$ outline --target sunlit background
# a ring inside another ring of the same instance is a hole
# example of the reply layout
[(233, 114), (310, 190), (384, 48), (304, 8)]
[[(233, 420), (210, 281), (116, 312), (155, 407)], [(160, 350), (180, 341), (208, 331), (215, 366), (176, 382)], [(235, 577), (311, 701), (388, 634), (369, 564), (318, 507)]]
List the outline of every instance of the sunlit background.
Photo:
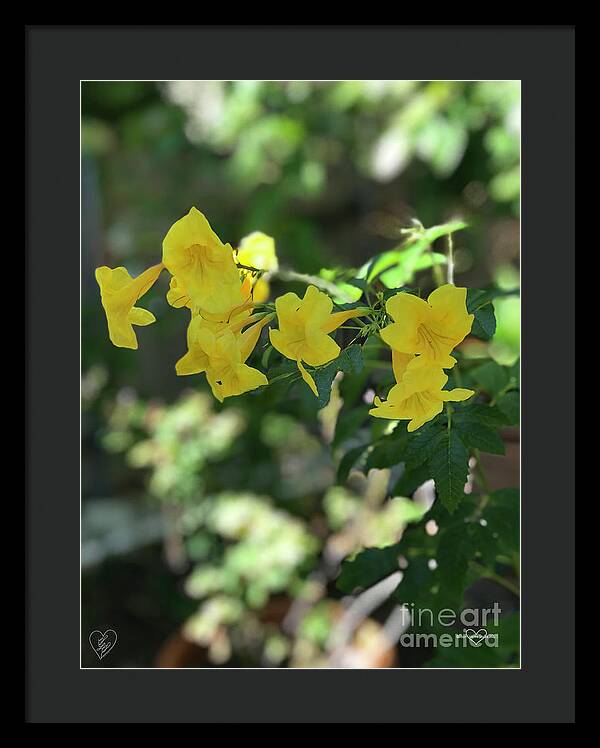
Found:
[[(398, 246), (402, 229), (416, 219), (427, 227), (461, 216), (470, 228), (455, 235), (456, 284), (516, 290), (519, 284), (520, 87), (517, 82), (348, 81), (344, 82), (176, 81), (171, 82), (83, 82), (82, 89), (82, 291), (83, 339), (82, 660), (84, 665), (139, 667), (165, 666), (348, 667), (421, 666), (421, 660), (403, 660), (389, 643), (398, 634), (397, 611), (388, 605), (361, 617), (333, 583), (340, 559), (360, 547), (395, 543), (415, 509), (412, 500), (387, 501), (380, 471), (351, 474), (344, 487), (335, 485), (336, 462), (355, 440), (362, 421), (345, 417), (339, 395), (321, 412), (299, 387), (282, 402), (266, 392), (215, 403), (202, 377), (175, 377), (174, 363), (185, 351), (186, 313), (166, 305), (166, 277), (143, 300), (159, 322), (138, 330), (139, 351), (111, 347), (93, 273), (99, 265), (125, 265), (133, 275), (160, 260), (162, 239), (171, 225), (194, 205), (206, 214), (221, 239), (234, 245), (255, 229), (274, 236), (281, 267), (334, 279), (338, 268), (358, 268), (375, 254)], [(502, 363), (512, 364), (519, 352), (519, 297), (512, 294), (495, 302), (499, 329), (488, 353)], [(116, 629), (119, 643), (100, 664), (86, 642), (90, 630)], [(346, 397), (358, 398), (376, 382), (363, 378)], [(272, 295), (296, 286), (274, 282)], [(424, 266), (410, 282), (432, 273)]]

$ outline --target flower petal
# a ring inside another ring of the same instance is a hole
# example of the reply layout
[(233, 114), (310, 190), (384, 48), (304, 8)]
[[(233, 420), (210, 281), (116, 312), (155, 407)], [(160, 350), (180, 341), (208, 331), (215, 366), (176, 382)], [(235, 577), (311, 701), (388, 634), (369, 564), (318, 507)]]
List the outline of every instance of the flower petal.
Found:
[(392, 349), (407, 354), (412, 354), (419, 353), (421, 348), (419, 338), (416, 327), (404, 324), (405, 323), (395, 322), (387, 326), (381, 330), (380, 335), (384, 342)]
[(270, 292), (270, 285), (268, 281), (261, 277), (256, 282), (251, 291), (253, 301), (258, 304), (265, 302), (268, 300)]
[(400, 292), (386, 301), (386, 311), (396, 323), (402, 321), (405, 325), (416, 326), (427, 318), (430, 311), (427, 302), (420, 298), (412, 294), (404, 292)]
[(309, 329), (307, 325), (306, 338), (300, 349), (301, 353), (300, 358), (311, 366), (318, 366), (323, 365), (333, 360), (339, 356), (341, 351), (340, 347), (330, 336), (325, 334), (319, 329)]
[(358, 308), (350, 310), (332, 313), (321, 327), (321, 330), (326, 333), (331, 333), (347, 321), (354, 318), (366, 315), (369, 310), (365, 308)]
[(166, 296), (167, 301), (173, 308), (181, 308), (190, 305), (190, 298), (183, 284), (176, 277), (172, 276), (170, 282), (170, 286)]
[(471, 329), (474, 318), (474, 314), (468, 314), (466, 306), (467, 289), (458, 287), (451, 284), (446, 284), (433, 291), (427, 299), (433, 312), (430, 324), (432, 331), (442, 335), (449, 340), (450, 348), (454, 347), (464, 339)]
[(180, 253), (193, 245), (225, 247), (212, 228), (206, 218), (197, 208), (191, 207), (189, 213), (174, 223), (167, 233), (163, 241), (163, 261), (168, 270), (170, 264), (177, 261)]
[(206, 373), (208, 382), (215, 397), (221, 402), (227, 397), (236, 396), (257, 388), (268, 383), (266, 376), (258, 370), (241, 363), (233, 367), (223, 370), (218, 370), (208, 369)]
[(426, 423), (431, 420), (443, 410), (443, 406), (441, 402), (438, 409), (433, 407), (427, 412), (415, 417), (408, 423), (407, 428), (407, 432), (413, 432), (422, 426)]
[(309, 285), (306, 290), (301, 307), (301, 315), (306, 322), (310, 321), (312, 323), (319, 326), (326, 322), (327, 318), (331, 313), (333, 306), (332, 299), (326, 294), (318, 290), (315, 286)]
[(313, 378), (305, 368), (300, 360), (298, 360), (297, 365), (301, 374), (302, 378), (308, 385), (312, 391), (315, 396), (318, 397), (318, 390), (315, 383)]
[(413, 354), (402, 353), (392, 349), (392, 365), (394, 376), (397, 383), (401, 381), (409, 363), (416, 358)]
[(262, 330), (274, 317), (274, 314), (268, 314), (243, 332), (240, 337), (240, 343), (241, 357), (242, 363), (246, 361), (254, 349), (256, 345)]
[(440, 394), (443, 401), (460, 402), (468, 399), (474, 395), (475, 391), (469, 389), (463, 388), (455, 388), (449, 391), (443, 389)]
[(296, 314), (300, 309), (302, 303), (299, 297), (293, 292), (289, 292), (275, 299), (275, 305), (277, 316), (280, 322), (280, 328), (295, 319)]
[(188, 214), (173, 224), (163, 241), (163, 261), (168, 270), (185, 288), (191, 300), (191, 306), (196, 310), (202, 310), (214, 314), (223, 315), (244, 302), (240, 273), (234, 262), (233, 251), (229, 244), (223, 244), (211, 228), (205, 217), (196, 208), (192, 208)]
[(204, 372), (208, 366), (209, 362), (208, 356), (197, 347), (196, 349), (189, 351), (181, 358), (176, 362), (176, 372), (178, 376), (190, 375)]
[(287, 338), (280, 329), (275, 329), (271, 328), (269, 331), (269, 335), (270, 341), (274, 348), (287, 358), (295, 360), (295, 356), (289, 347)]
[(128, 314), (128, 319), (130, 323), (140, 326), (145, 326), (151, 324), (156, 321), (156, 317), (149, 311), (145, 309), (137, 307), (133, 307)]

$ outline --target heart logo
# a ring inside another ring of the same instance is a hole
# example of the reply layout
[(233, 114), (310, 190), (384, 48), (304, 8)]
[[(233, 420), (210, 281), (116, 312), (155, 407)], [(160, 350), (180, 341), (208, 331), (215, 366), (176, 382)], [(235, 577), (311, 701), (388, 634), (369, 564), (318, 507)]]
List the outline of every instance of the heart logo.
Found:
[(110, 652), (115, 645), (117, 640), (117, 635), (115, 631), (110, 628), (103, 633), (97, 630), (92, 631), (89, 636), (89, 642), (92, 648), (95, 652), (100, 660)]
[(464, 632), (465, 635), (474, 646), (479, 647), (487, 637), (487, 632), (485, 628), (482, 628), (477, 631), (473, 629), (465, 629)]

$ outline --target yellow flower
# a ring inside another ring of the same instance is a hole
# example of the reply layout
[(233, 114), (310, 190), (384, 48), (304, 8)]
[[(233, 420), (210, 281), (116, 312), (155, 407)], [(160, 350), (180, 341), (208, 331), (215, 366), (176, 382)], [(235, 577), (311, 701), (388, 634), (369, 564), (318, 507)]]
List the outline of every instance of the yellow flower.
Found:
[[(237, 264), (265, 271), (268, 273), (278, 269), (278, 260), (275, 249), (275, 242), (273, 238), (261, 232), (255, 231), (242, 239), (236, 253)], [(252, 276), (249, 272), (242, 269), (242, 277), (252, 282), (252, 298), (255, 303), (264, 303), (269, 297), (270, 287), (267, 279), (261, 275)]]
[(317, 397), (318, 392), (315, 382), (301, 362), (305, 362), (311, 366), (320, 366), (336, 358), (340, 352), (340, 347), (329, 335), (347, 320), (365, 314), (366, 309), (355, 309), (331, 314), (333, 303), (329, 297), (313, 286), (308, 287), (302, 300), (294, 293), (288, 293), (276, 299), (275, 306), (279, 324), (279, 330), (270, 329), (270, 339), (273, 346), (286, 357), (297, 362), (302, 377)]
[(374, 400), (375, 407), (368, 412), (375, 417), (398, 420), (410, 420), (406, 429), (410, 432), (415, 431), (442, 411), (444, 402), (449, 401), (457, 402), (466, 400), (474, 394), (472, 390), (460, 388), (449, 390), (442, 390), (449, 379), (441, 368), (431, 366), (423, 356), (394, 368), (394, 373), (401, 372), (403, 377), (391, 388), (386, 401), (381, 401), (377, 396)]
[(95, 274), (101, 293), (101, 301), (105, 311), (108, 325), (110, 339), (115, 346), (133, 349), (138, 349), (138, 344), (133, 325), (145, 326), (155, 321), (154, 315), (147, 310), (134, 306), (137, 300), (147, 292), (155, 282), (163, 268), (161, 263), (149, 268), (136, 278), (132, 278), (126, 269), (122, 267), (111, 269), (105, 266), (96, 269)]
[(187, 335), (188, 352), (176, 362), (176, 371), (179, 376), (196, 374), (204, 372), (208, 366), (208, 357), (202, 345), (203, 339), (199, 333), (203, 330), (208, 330), (216, 336), (220, 336), (226, 329), (239, 336), (243, 328), (262, 318), (258, 316), (250, 316), (250, 310), (243, 310), (232, 316), (228, 321), (216, 321), (207, 319), (201, 315), (197, 315), (192, 318), (188, 326)]
[(244, 266), (266, 271), (276, 270), (278, 267), (278, 260), (275, 249), (275, 242), (273, 238), (261, 232), (255, 231), (243, 238), (237, 250), (237, 263)]
[(245, 364), (257, 343), (262, 329), (275, 315), (267, 315), (240, 333), (241, 329), (252, 322), (256, 318), (243, 316), (232, 324), (219, 328), (217, 323), (204, 320), (199, 316), (193, 318), (188, 329), (188, 343), (190, 350), (177, 364), (177, 373), (181, 375), (205, 372), (214, 395), (221, 403), (224, 398), (241, 394), (268, 383), (266, 376), (261, 372)]
[(233, 250), (229, 244), (223, 244), (213, 231), (204, 215), (193, 206), (188, 214), (173, 224), (163, 241), (163, 263), (176, 280), (171, 286), (167, 299), (173, 306), (189, 306), (194, 313), (200, 311), (215, 315), (225, 315), (246, 301), (240, 275), (233, 258)]
[(263, 277), (259, 277), (255, 282), (252, 289), (252, 296), (253, 302), (257, 303), (257, 304), (266, 302), (268, 300), (270, 292), (270, 283)]
[(191, 308), (191, 299), (183, 283), (174, 276), (172, 276), (169, 285), (169, 290), (166, 297), (169, 304), (175, 308), (187, 307)]
[(381, 331), (381, 337), (393, 350), (407, 354), (419, 354), (442, 368), (452, 368), (457, 361), (449, 355), (453, 348), (461, 342), (471, 330), (474, 315), (466, 313), (466, 288), (460, 288), (447, 284), (433, 291), (426, 301), (408, 293), (399, 293), (388, 300), (386, 306), (387, 311), (394, 321)]

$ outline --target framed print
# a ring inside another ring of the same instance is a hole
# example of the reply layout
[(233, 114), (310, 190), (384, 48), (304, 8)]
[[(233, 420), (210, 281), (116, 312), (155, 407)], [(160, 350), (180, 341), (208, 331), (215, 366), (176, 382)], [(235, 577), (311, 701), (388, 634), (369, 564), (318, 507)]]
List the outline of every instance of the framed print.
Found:
[[(549, 601), (557, 594), (570, 606), (573, 574), (571, 563), (573, 422), (564, 403), (556, 420), (556, 381), (564, 383), (560, 397), (572, 401), (572, 247), (573, 37), (572, 28), (400, 27), (27, 27), (28, 43), (29, 484), (28, 718), (32, 722), (572, 722), (572, 620), (566, 622), (553, 658), (562, 685), (548, 696), (544, 662), (552, 642)], [(411, 57), (425, 42), (444, 65)], [(64, 679), (62, 702), (47, 685), (52, 677)], [(445, 693), (426, 714), (422, 695)], [(561, 340), (561, 356), (546, 356), (550, 340)], [(307, 44), (315, 54), (309, 62), (298, 57)], [(375, 51), (358, 65), (358, 47)], [(552, 153), (552, 186), (543, 161)], [(551, 547), (566, 561), (556, 568)], [(547, 100), (561, 101), (548, 117)]]

